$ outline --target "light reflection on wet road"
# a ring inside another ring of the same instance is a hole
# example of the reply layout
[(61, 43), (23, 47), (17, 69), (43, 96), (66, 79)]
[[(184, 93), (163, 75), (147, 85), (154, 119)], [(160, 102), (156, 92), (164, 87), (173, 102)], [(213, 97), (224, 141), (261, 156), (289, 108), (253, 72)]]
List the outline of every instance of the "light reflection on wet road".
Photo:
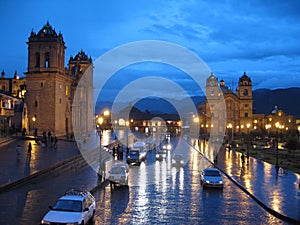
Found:
[[(153, 152), (148, 154), (147, 162), (139, 167), (135, 166), (130, 166), (130, 175), (131, 179), (140, 179), (129, 183), (129, 188), (120, 187), (112, 190), (107, 186), (96, 194), (97, 204), (97, 211), (95, 219), (95, 224), (285, 224), (281, 221), (266, 212), (251, 199), (224, 177), (224, 189), (202, 189), (199, 178), (202, 158), (196, 153), (191, 155), (190, 161), (182, 168), (175, 168), (171, 166), (170, 154), (165, 161), (155, 162), (155, 154)], [(148, 177), (145, 168), (154, 168), (146, 166), (155, 164), (155, 169), (154, 176)]]
[[(97, 202), (97, 206), (94, 224), (208, 224), (285, 224), (280, 220), (272, 216), (266, 212), (251, 199), (224, 177), (224, 190), (204, 189), (200, 186), (199, 174), (202, 167), (201, 158), (198, 153), (192, 152), (189, 162), (183, 167), (176, 168), (172, 166), (170, 154), (168, 155), (166, 160), (159, 162), (155, 160), (155, 152), (151, 151), (147, 158), (146, 164), (142, 163), (141, 166), (130, 166), (130, 171), (129, 188), (118, 188), (111, 190), (109, 185), (98, 191), (95, 195)], [(96, 185), (98, 181), (94, 170), (87, 168), (79, 171), (75, 171), (67, 173), (62, 176), (51, 178), (45, 181), (40, 181), (35, 184), (0, 194), (0, 224), (21, 224), (28, 225), (37, 224), (48, 210), (48, 206), (54, 203), (57, 198), (70, 188), (81, 188), (90, 189)], [(154, 169), (154, 171), (147, 171), (148, 167)]]

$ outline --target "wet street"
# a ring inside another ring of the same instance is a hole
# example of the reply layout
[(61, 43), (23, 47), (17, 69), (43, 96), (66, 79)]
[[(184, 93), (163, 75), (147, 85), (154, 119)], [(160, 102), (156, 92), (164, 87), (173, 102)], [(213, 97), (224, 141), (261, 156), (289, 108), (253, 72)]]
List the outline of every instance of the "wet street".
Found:
[[(96, 193), (97, 203), (97, 211), (95, 219), (95, 224), (284, 224), (282, 221), (274, 217), (265, 211), (228, 180), (224, 176), (224, 189), (220, 189), (202, 188), (199, 177), (200, 173), (199, 168), (201, 158), (196, 151), (192, 158), (184, 167), (178, 168), (173, 167), (169, 155), (165, 161), (155, 161), (155, 153), (148, 154), (147, 162), (139, 167), (135, 166), (130, 166), (130, 179), (129, 188), (120, 187), (112, 190), (109, 185), (103, 189)], [(154, 176), (147, 176), (147, 172), (146, 168), (150, 167), (154, 164), (155, 171)]]
[[(172, 165), (173, 150), (169, 151), (166, 158), (162, 161), (157, 161), (155, 157), (155, 151), (148, 151), (147, 160), (139, 166), (131, 164), (129, 172), (129, 187), (118, 187), (112, 190), (108, 184), (99, 189), (95, 194), (97, 205), (94, 224), (218, 224), (287, 224), (268, 213), (224, 176), (224, 189), (201, 188), (200, 179), (200, 173), (203, 168), (203, 158), (190, 145), (182, 143), (180, 149), (187, 153), (183, 167), (176, 167)], [(0, 223), (13, 225), (20, 224), (29, 225), (38, 224), (48, 210), (48, 206), (53, 204), (63, 193), (72, 188), (91, 190), (99, 183), (98, 176), (94, 170), (88, 167), (77, 171), (71, 171), (56, 177), (51, 177), (47, 180), (42, 180), (24, 187), (0, 194)], [(177, 145), (176, 141), (172, 141), (173, 149)]]

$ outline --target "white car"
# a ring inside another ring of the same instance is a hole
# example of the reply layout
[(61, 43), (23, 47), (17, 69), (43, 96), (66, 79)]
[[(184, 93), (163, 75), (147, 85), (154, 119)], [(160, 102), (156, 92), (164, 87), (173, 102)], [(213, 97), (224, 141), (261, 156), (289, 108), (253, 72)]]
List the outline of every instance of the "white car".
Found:
[(94, 218), (95, 210), (96, 206), (95, 199), (90, 192), (71, 190), (61, 197), (57, 201), (54, 205), (49, 207), (50, 211), (45, 215), (40, 224), (44, 225), (61, 224), (76, 225), (74, 224), (82, 225), (86, 224)]
[(200, 176), (200, 180), (203, 187), (216, 187), (223, 188), (223, 180), (222, 176), (220, 172), (217, 168), (207, 168), (201, 172)]
[(125, 163), (117, 163), (112, 165), (110, 171), (109, 170), (109, 175), (108, 179), (110, 183), (111, 184), (116, 184), (128, 186), (128, 182), (129, 166)]

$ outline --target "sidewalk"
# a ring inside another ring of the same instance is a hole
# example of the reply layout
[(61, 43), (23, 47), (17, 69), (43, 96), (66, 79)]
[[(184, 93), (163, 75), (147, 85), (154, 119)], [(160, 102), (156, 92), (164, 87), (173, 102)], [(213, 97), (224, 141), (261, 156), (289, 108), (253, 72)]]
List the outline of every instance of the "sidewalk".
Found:
[(276, 169), (275, 165), (264, 162), (255, 158), (249, 157), (249, 159), (245, 158), (245, 163), (242, 163), (241, 158), (241, 153), (237, 152), (233, 150), (229, 151), (222, 147), (218, 154), (218, 160), (216, 163), (217, 166), (245, 188), (248, 191), (268, 207), (281, 214), (296, 220), (300, 221), (300, 189), (299, 187), (300, 175), (281, 168)]
[[(48, 148), (43, 148), (39, 142), (38, 144), (33, 140), (22, 138), (16, 139), (9, 137), (7, 138), (0, 138), (0, 186), (4, 185), (11, 182), (25, 177), (37, 171), (45, 168), (53, 164), (79, 154), (77, 147), (75, 146), (75, 142), (68, 142), (60, 140), (58, 142), (58, 149), (51, 149), (48, 145)], [(31, 157), (27, 157), (27, 147), (30, 141), (32, 145), (32, 150)], [(19, 156), (17, 156), (16, 148), (18, 144), (22, 148)]]
[[(28, 136), (24, 137), (21, 136), (0, 138), (0, 186), (2, 186), (12, 182), (23, 178), (48, 167), (58, 162), (68, 159), (72, 157), (80, 154), (80, 152), (75, 141), (68, 139), (64, 136), (62, 137), (58, 137), (58, 145), (57, 149), (51, 148), (49, 141), (47, 148), (41, 146), (41, 142), (36, 143), (33, 136)], [(86, 145), (94, 149), (99, 143), (99, 137), (95, 135), (89, 143)], [(103, 146), (109, 144), (112, 140), (110, 136), (110, 132), (105, 132), (105, 138), (103, 138), (102, 143)], [(30, 142), (32, 145), (32, 150), (31, 157), (28, 157), (27, 152), (27, 147)], [(17, 156), (16, 148), (19, 144), (22, 149), (19, 156)]]

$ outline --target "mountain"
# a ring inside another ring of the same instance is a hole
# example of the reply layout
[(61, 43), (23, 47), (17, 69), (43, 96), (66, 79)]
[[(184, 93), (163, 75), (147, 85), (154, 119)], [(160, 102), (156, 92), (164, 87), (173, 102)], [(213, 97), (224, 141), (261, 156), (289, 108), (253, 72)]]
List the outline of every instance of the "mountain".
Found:
[[(254, 113), (264, 114), (269, 115), (276, 105), (280, 109), (286, 114), (291, 115), (297, 118), (300, 118), (300, 88), (294, 87), (296, 88), (278, 89), (273, 90), (267, 89), (258, 89), (253, 91), (253, 103)], [(150, 97), (139, 100), (135, 105), (139, 110), (144, 111), (148, 111), (153, 114), (167, 113), (171, 114), (176, 113), (176, 110), (170, 103), (163, 99), (159, 98)], [(104, 109), (111, 109), (112, 105), (112, 102), (106, 101), (97, 102), (96, 109), (96, 113), (100, 112)], [(193, 96), (191, 98), (195, 105), (201, 104), (205, 102), (205, 96)], [(172, 102), (176, 102), (182, 107), (186, 107), (186, 99), (178, 100), (172, 99)], [(124, 108), (128, 106), (128, 103), (124, 103)]]
[[(168, 100), (172, 102), (169, 102), (161, 98), (155, 97), (147, 97), (149, 98), (144, 98), (138, 101), (134, 104), (135, 107), (144, 112), (147, 111), (151, 113), (152, 114), (176, 114), (177, 112), (173, 105), (171, 103), (173, 103), (177, 104), (178, 105), (182, 108), (187, 107), (187, 103), (186, 99), (180, 99), (182, 100), (174, 99), (173, 99)], [(96, 105), (95, 111), (97, 115), (105, 109), (111, 109), (113, 103), (108, 101), (98, 101)], [(205, 97), (203, 96), (195, 96), (191, 97), (191, 99), (194, 103), (197, 109), (197, 105), (205, 102)], [(130, 103), (120, 103), (124, 107), (123, 108), (127, 107)]]
[(300, 118), (300, 88), (296, 88), (278, 89), (273, 90), (265, 89), (258, 89), (253, 91), (253, 104), (254, 112), (256, 113), (260, 113), (268, 115), (275, 107), (276, 106), (283, 111), (286, 115), (291, 115), (297, 118)]

